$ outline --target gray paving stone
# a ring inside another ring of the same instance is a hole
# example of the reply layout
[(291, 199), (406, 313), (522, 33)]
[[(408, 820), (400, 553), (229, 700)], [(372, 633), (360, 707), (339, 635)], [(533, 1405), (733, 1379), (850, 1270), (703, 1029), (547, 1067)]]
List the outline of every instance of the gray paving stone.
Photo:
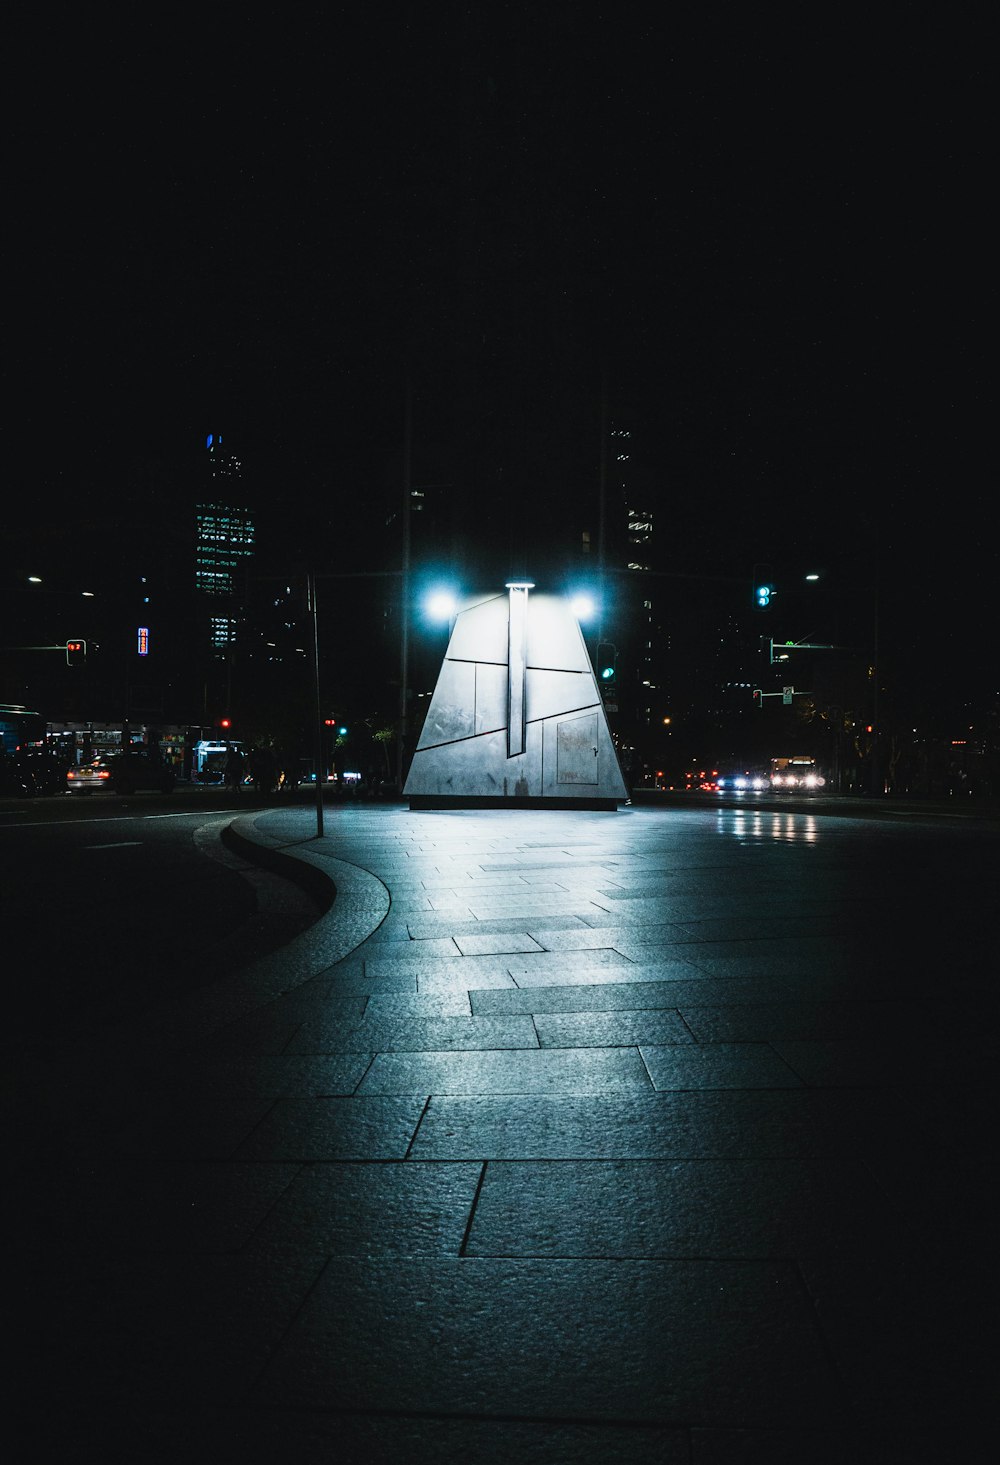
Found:
[[(642, 973), (638, 965), (619, 952), (588, 952), (572, 967), (565, 965), (564, 953), (559, 954), (563, 961), (562, 966), (542, 959), (528, 966), (512, 966), (511, 973), (519, 988), (550, 986), (588, 986), (609, 983), (633, 983)], [(656, 976), (646, 980), (669, 980), (673, 978), (697, 976), (697, 969), (684, 962), (662, 962), (657, 964)]]
[(481, 1017), (449, 1016), (418, 1018), (408, 1014), (375, 1014), (355, 1023), (344, 1023), (337, 1020), (304, 1024), (289, 1045), (289, 1053), (381, 1053), (391, 1051), (432, 1051), (491, 1050), (536, 1048), (540, 1045), (531, 1017), (526, 1015)]
[[(455, 989), (450, 991), (435, 993), (402, 994), (378, 992), (368, 998), (364, 1013), (369, 1019), (385, 1015), (420, 1018), (473, 1015), (469, 991), (465, 989)], [(485, 1015), (507, 1015), (500, 1012)]]
[(423, 1097), (368, 1097), (282, 1100), (275, 1104), (237, 1152), (236, 1158), (249, 1161), (293, 1161), (308, 1163), (337, 1160), (402, 1160), (406, 1155), (424, 1106)]
[[(396, 973), (389, 975), (370, 975), (361, 970), (339, 975), (334, 968), (335, 991), (342, 994), (374, 995), (378, 993), (409, 995), (416, 995), (417, 980), (413, 971)], [(386, 948), (391, 949), (390, 943), (386, 943)]]
[(482, 933), (455, 935), (453, 939), (463, 956), (499, 954), (513, 954), (539, 951), (543, 949), (535, 940), (524, 932), (512, 932), (505, 933)]
[(661, 1008), (604, 1012), (539, 1014), (534, 1022), (542, 1048), (588, 1047), (611, 1047), (643, 1043), (663, 1044), (693, 1042), (690, 1031), (675, 1011)]
[(640, 1050), (656, 1090), (723, 1088), (796, 1088), (803, 1084), (797, 1073), (767, 1043), (735, 1044), (642, 1046)]
[(580, 917), (572, 917), (572, 925), (557, 927), (548, 917), (528, 919), (528, 930), (545, 949), (554, 952), (570, 952), (613, 947), (621, 928), (605, 926), (595, 928)]
[(475, 1013), (496, 1014), (522, 1012), (540, 1013), (605, 1012), (651, 1008), (680, 1007), (685, 1003), (693, 1003), (702, 998), (719, 1003), (756, 1002), (763, 996), (788, 995), (786, 984), (764, 980), (716, 980), (703, 975), (696, 980), (681, 978), (653, 979), (636, 968), (639, 980), (581, 986), (565, 984), (519, 988), (515, 990), (473, 991), (469, 994)]
[(469, 965), (449, 963), (441, 967), (429, 968), (417, 975), (416, 982), (418, 995), (443, 994), (476, 990), (511, 989), (515, 986), (514, 979), (504, 970), (491, 971), (471, 964), (484, 959), (467, 958)]
[(369, 1163), (336, 1162), (310, 1165), (299, 1172), (253, 1234), (251, 1246), (271, 1251), (289, 1250), (339, 1256), (426, 1255), (459, 1256), (482, 1171), (480, 1163)]
[(855, 1153), (850, 1138), (813, 1105), (814, 1096), (804, 1090), (757, 1090), (739, 1091), (716, 1090), (608, 1097), (600, 1095), (470, 1097), (434, 1096), (422, 1117), (411, 1151), (412, 1158), (442, 1159), (787, 1158)]
[[(445, 934), (457, 937), (468, 934), (499, 933), (509, 931), (524, 932), (525, 926), (523, 917), (503, 917), (488, 921), (472, 920), (458, 923), (451, 914), (442, 912), (426, 918), (409, 920), (408, 928), (414, 939)], [(536, 922), (544, 920), (546, 928), (554, 931), (578, 930), (586, 933), (588, 929), (578, 916), (547, 916), (543, 918), (531, 918)]]
[(413, 976), (444, 973), (453, 968), (455, 973), (482, 975), (507, 975), (509, 961), (502, 956), (484, 955), (463, 957), (454, 943), (449, 941), (450, 952), (434, 954), (428, 943), (410, 941), (407, 951), (379, 950), (375, 956), (366, 957), (365, 970), (367, 976), (384, 978), (404, 975)]
[(525, 1162), (491, 1161), (487, 1166), (466, 1248), (469, 1256), (744, 1258), (778, 1259), (884, 1249), (898, 1234), (900, 1217), (879, 1193), (867, 1168), (856, 1161), (827, 1156), (820, 1160), (798, 1155), (795, 1159), (643, 1160)]
[[(393, 1262), (347, 1258), (330, 1263), (255, 1387), (256, 1400), (275, 1407), (487, 1414), (557, 1420), (577, 1417), (584, 1386), (588, 1419), (689, 1425), (724, 1416), (739, 1425), (834, 1424), (840, 1416), (839, 1390), (792, 1267), (758, 1262), (541, 1261), (415, 1258), (403, 1269)], [(384, 1298), (393, 1298), (392, 1327), (385, 1326)]]
[(651, 1079), (636, 1049), (538, 1050), (500, 1052), (391, 1054), (377, 1054), (357, 1092), (364, 1094), (574, 1093), (613, 1092), (627, 1089), (649, 1091)]

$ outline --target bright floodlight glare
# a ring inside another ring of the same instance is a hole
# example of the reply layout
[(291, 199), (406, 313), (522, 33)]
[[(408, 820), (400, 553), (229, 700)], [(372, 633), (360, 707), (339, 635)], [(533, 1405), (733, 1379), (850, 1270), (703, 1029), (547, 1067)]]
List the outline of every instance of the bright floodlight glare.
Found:
[(438, 591), (429, 595), (426, 603), (428, 613), (434, 620), (448, 620), (454, 613), (456, 606), (455, 596), (450, 591)]
[(587, 621), (593, 617), (596, 609), (594, 599), (589, 595), (581, 593), (573, 596), (570, 602), (570, 608), (578, 621)]

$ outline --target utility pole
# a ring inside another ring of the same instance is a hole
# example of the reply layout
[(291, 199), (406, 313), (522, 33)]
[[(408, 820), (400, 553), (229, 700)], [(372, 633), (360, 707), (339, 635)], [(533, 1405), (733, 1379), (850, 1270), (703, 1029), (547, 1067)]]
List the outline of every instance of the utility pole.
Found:
[(314, 741), (314, 758), (316, 793), (316, 838), (322, 838), (324, 833), (323, 789), (322, 772), (322, 753), (323, 743), (319, 669), (317, 589), (315, 572), (309, 571), (307, 575), (307, 606), (309, 617), (314, 684), (315, 716)]

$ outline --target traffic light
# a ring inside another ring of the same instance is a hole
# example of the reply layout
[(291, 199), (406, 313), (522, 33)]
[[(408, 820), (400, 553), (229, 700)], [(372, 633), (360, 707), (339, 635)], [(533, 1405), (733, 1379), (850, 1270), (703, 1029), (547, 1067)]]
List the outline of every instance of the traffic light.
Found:
[(68, 666), (79, 666), (85, 664), (86, 658), (87, 643), (83, 640), (73, 639), (65, 643), (66, 662)]
[(754, 608), (758, 610), (768, 610), (773, 608), (774, 598), (777, 592), (773, 583), (771, 567), (765, 564), (757, 564), (754, 568), (752, 591)]
[(602, 642), (598, 644), (597, 655), (597, 674), (604, 688), (609, 689), (614, 685), (616, 673), (617, 649), (614, 643)]

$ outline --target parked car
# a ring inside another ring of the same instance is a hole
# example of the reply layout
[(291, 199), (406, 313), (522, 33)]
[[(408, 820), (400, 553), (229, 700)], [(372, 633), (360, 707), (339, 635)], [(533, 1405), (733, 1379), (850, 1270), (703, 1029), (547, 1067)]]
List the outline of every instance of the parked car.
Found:
[(157, 753), (145, 748), (136, 748), (125, 752), (113, 754), (67, 772), (67, 786), (71, 792), (86, 794), (104, 790), (126, 795), (142, 791), (158, 791), (169, 794), (176, 785), (176, 776), (172, 767), (164, 763)]
[(111, 772), (107, 762), (103, 759), (99, 758), (67, 770), (66, 777), (67, 792), (82, 796), (102, 792), (108, 793), (112, 792), (111, 781)]

